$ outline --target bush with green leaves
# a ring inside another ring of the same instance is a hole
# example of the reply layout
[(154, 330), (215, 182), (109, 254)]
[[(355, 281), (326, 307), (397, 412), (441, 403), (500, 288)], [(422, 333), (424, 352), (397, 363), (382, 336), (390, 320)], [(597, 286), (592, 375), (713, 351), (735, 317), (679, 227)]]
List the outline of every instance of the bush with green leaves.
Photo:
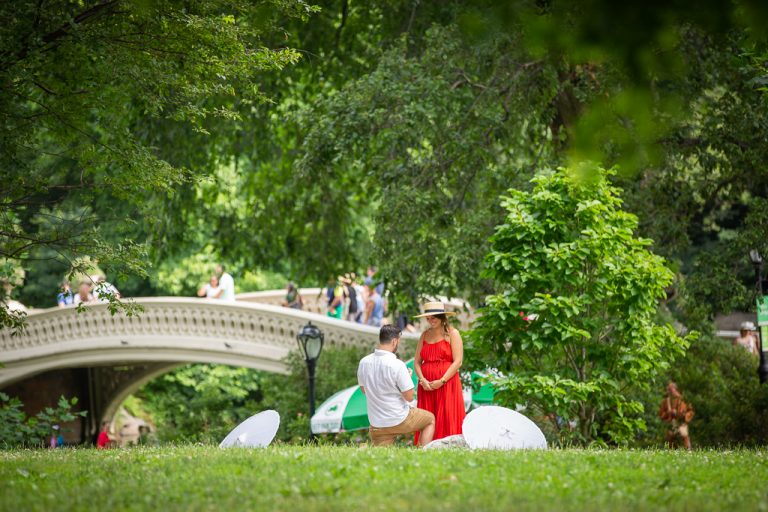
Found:
[(0, 447), (8, 448), (15, 447), (25, 447), (44, 446), (52, 434), (54, 425), (61, 425), (73, 421), (80, 417), (86, 417), (87, 411), (76, 412), (71, 409), (79, 402), (76, 396), (68, 400), (62, 395), (55, 407), (47, 407), (34, 416), (28, 417), (23, 410), (23, 404), (18, 398), (12, 397), (4, 393), (0, 393)]
[(713, 337), (703, 337), (691, 345), (684, 357), (675, 361), (671, 368), (657, 379), (657, 384), (638, 398), (645, 403), (648, 432), (639, 440), (641, 445), (661, 445), (664, 441), (664, 434), (669, 425), (661, 422), (657, 415), (666, 383), (671, 380), (677, 383), (686, 401), (695, 409), (695, 415), (689, 426), (693, 447), (760, 446), (768, 443), (768, 385), (760, 385), (757, 372), (758, 359), (740, 347), (735, 347), (728, 341)]
[(505, 375), (497, 379), (498, 399), (505, 405), (525, 404), (532, 415), (549, 421), (561, 439), (581, 443), (625, 443), (645, 427), (642, 404), (628, 396), (628, 390), (644, 386), (676, 356), (682, 355), (691, 338), (680, 338), (671, 326), (656, 324), (657, 307), (673, 277), (662, 258), (648, 251), (649, 240), (636, 238), (637, 218), (621, 210), (620, 192), (608, 182), (612, 173), (590, 163), (537, 176), (532, 192), (512, 190), (502, 203), (508, 214), (491, 239), (492, 250), (488, 256), (486, 275), (496, 283), (497, 293), (488, 297), (467, 348), (475, 361), (498, 369)]

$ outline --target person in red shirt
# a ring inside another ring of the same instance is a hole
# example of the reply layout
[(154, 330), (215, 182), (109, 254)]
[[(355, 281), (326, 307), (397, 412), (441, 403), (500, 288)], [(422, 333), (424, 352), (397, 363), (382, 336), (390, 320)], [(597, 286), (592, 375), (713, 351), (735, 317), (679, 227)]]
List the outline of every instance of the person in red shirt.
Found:
[(107, 432), (109, 424), (108, 422), (103, 422), (101, 431), (99, 433), (97, 440), (97, 449), (105, 449), (110, 447), (111, 440)]

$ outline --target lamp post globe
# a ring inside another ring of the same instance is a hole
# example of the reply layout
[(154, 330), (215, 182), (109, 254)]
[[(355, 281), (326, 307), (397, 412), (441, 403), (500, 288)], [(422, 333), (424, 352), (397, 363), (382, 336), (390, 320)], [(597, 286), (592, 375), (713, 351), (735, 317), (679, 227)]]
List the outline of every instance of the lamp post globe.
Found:
[(764, 350), (766, 348), (763, 342), (768, 334), (768, 329), (765, 328), (768, 321), (768, 305), (764, 301), (762, 281), (763, 260), (758, 250), (753, 249), (749, 251), (750, 259), (755, 268), (756, 290), (758, 295), (757, 300), (757, 324), (760, 331), (758, 351), (760, 360), (758, 368), (758, 373), (761, 384), (768, 381), (768, 359)]
[[(310, 421), (315, 412), (315, 374), (316, 364), (322, 350), (324, 342), (324, 335), (321, 330), (310, 322), (301, 328), (297, 336), (297, 340), (300, 350), (303, 354), (307, 365), (308, 375), (308, 383), (309, 413)], [(310, 426), (310, 438), (314, 440), (314, 435), (311, 431), (311, 424)]]

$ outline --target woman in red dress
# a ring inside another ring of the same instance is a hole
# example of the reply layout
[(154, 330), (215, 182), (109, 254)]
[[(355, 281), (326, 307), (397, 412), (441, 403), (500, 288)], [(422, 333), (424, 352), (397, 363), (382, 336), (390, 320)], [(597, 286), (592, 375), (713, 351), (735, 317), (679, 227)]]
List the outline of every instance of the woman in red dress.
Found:
[[(462, 425), (465, 415), (462, 387), (459, 374), (463, 356), (463, 343), (459, 332), (448, 323), (447, 317), (456, 313), (446, 312), (444, 305), (440, 302), (429, 302), (424, 305), (424, 314), (416, 316), (426, 318), (431, 327), (422, 333), (417, 346), (414, 367), (419, 383), (417, 398), (417, 407), (432, 412), (436, 419), (434, 440), (462, 433)], [(416, 433), (414, 444), (418, 444), (418, 433)]]

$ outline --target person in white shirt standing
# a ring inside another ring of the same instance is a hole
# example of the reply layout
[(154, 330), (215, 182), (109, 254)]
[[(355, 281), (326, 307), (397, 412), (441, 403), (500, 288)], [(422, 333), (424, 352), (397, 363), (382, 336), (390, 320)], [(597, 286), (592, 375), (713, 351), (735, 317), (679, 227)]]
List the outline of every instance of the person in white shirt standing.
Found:
[(217, 265), (216, 272), (219, 278), (219, 293), (213, 298), (218, 298), (222, 300), (233, 301), (235, 300), (235, 287), (233, 277), (228, 273), (227, 273), (222, 265)]
[(419, 446), (424, 446), (433, 440), (436, 419), (432, 413), (409, 405), (414, 399), (414, 385), (407, 367), (404, 362), (398, 359), (395, 355), (400, 342), (401, 332), (395, 325), (386, 325), (380, 328), (379, 344), (373, 353), (365, 357), (360, 361), (358, 369), (358, 382), (367, 399), (367, 408), (370, 425), (369, 433), (373, 446), (388, 446), (393, 444), (396, 436), (420, 431)]

